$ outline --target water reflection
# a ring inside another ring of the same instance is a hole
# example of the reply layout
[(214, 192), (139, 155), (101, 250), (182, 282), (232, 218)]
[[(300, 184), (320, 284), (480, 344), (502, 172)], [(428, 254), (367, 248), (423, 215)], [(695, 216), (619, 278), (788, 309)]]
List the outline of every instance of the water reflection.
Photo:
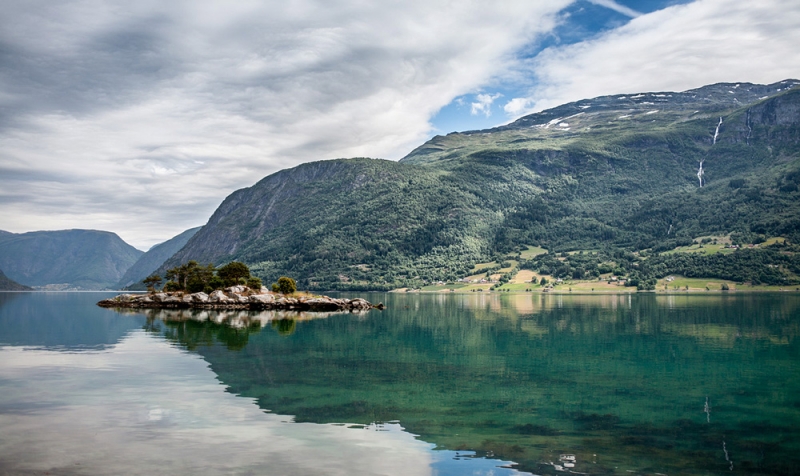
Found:
[[(0, 473), (42, 472), (95, 474), (176, 472), (223, 473), (233, 472), (349, 474), (355, 473), (416, 474), (502, 474), (501, 461), (517, 461), (520, 469), (540, 474), (579, 472), (594, 474), (662, 473), (667, 474), (788, 474), (797, 472), (800, 455), (800, 349), (798, 334), (800, 298), (789, 295), (672, 296), (640, 295), (486, 295), (375, 295), (367, 299), (388, 303), (387, 311), (336, 315), (148, 310), (122, 314), (73, 302), (27, 301), (27, 309), (10, 300), (0, 306), (3, 342), (19, 341), (24, 347), (0, 347)], [(64, 333), (64, 342), (103, 343), (90, 353), (53, 352), (60, 347), (52, 329)], [(52, 328), (41, 318), (35, 315), (52, 315)], [(59, 316), (59, 307), (77, 312)], [(48, 341), (47, 349), (30, 349)]]
[[(170, 326), (162, 330), (168, 338), (201, 354), (232, 392), (253, 398), (264, 409), (295, 415), (297, 421), (369, 423), (396, 420), (423, 439), (451, 450), (475, 450), (478, 456), (499, 457), (520, 462), (523, 469), (539, 473), (563, 470), (596, 473), (627, 471), (710, 473), (727, 470), (732, 460), (741, 471), (783, 474), (800, 463), (799, 424), (798, 300), (796, 296), (624, 296), (384, 295), (369, 298), (387, 303), (387, 311), (356, 316), (346, 314), (303, 322), (293, 333), (250, 332), (245, 345), (231, 346), (224, 329), (207, 322), (190, 334)], [(199, 347), (195, 335), (202, 333), (214, 336)], [(561, 455), (575, 455), (574, 467), (565, 466)]]
[(507, 461), (485, 458), (472, 452), (438, 450), (404, 430), (399, 422), (323, 425), (294, 422), (294, 417), (266, 412), (251, 398), (231, 394), (204, 360), (171, 344), (170, 340), (186, 348), (223, 345), (228, 351), (245, 349), (248, 334), (274, 329), (274, 335), (291, 337), (299, 322), (328, 318), (331, 314), (273, 313), (199, 313), (147, 311), (121, 314), (94, 306), (105, 295), (32, 293), (28, 295), (0, 295), (0, 429), (0, 474), (260, 474), (507, 475), (518, 474)]
[(34, 346), (68, 351), (99, 350), (115, 344), (131, 330), (141, 327), (145, 320), (141, 315), (126, 319), (121, 319), (116, 315), (96, 306), (97, 301), (108, 298), (111, 294), (100, 292), (75, 293), (39, 292), (0, 292), (0, 345)]
[(441, 455), (431, 452), (431, 446), (402, 430), (399, 424), (366, 425), (358, 428), (331, 425), (285, 424), (287, 417), (262, 412), (251, 400), (225, 393), (203, 360), (186, 354), (151, 335), (136, 330), (107, 352), (67, 353), (0, 346), (0, 380), (3, 384), (0, 401), (0, 473), (5, 474), (392, 474), (429, 475), (440, 463), (448, 469), (455, 454)]

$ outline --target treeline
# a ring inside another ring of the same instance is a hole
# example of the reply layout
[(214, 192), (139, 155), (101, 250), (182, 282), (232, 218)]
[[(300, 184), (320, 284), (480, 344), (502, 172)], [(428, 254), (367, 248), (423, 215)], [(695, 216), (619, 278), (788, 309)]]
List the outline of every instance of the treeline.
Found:
[(687, 277), (708, 277), (735, 281), (741, 283), (776, 285), (798, 285), (800, 281), (797, 277), (800, 272), (800, 254), (784, 254), (774, 249), (744, 249), (728, 254), (717, 254), (709, 255), (690, 253), (679, 253), (655, 256), (643, 262), (641, 268), (641, 274), (659, 278), (672, 274), (678, 274)]
[[(196, 260), (191, 260), (187, 263), (170, 269), (164, 274), (167, 280), (164, 284), (163, 292), (185, 291), (190, 293), (203, 292), (209, 293), (215, 290), (237, 285), (245, 285), (252, 289), (259, 289), (263, 286), (260, 278), (251, 275), (249, 267), (243, 263), (234, 261), (216, 269), (213, 264), (201, 265)], [(142, 281), (149, 290), (154, 292), (160, 286), (163, 280), (160, 275), (155, 274), (146, 278)]]
[(672, 275), (690, 277), (723, 279), (741, 283), (794, 286), (800, 284), (800, 254), (785, 251), (786, 244), (764, 248), (742, 249), (729, 253), (703, 254), (697, 253), (637, 254), (621, 249), (611, 249), (590, 253), (549, 253), (521, 263), (521, 268), (534, 270), (540, 273), (563, 279), (594, 279), (609, 273), (626, 279), (626, 284), (643, 290), (654, 289), (656, 280)]

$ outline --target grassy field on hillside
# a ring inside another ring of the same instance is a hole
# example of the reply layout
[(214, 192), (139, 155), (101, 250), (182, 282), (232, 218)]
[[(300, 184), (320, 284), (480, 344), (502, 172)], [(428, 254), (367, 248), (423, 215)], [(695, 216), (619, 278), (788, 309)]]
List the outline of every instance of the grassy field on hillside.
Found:
[(549, 251), (541, 247), (535, 246), (528, 246), (527, 249), (520, 252), (520, 258), (524, 260), (528, 260), (542, 254), (545, 254)]

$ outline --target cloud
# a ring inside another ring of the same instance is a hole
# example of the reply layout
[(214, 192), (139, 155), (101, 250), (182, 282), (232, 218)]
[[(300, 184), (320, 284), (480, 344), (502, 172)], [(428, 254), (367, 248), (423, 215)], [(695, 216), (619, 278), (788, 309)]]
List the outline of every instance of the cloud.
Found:
[(629, 17), (634, 18), (640, 16), (642, 13), (635, 10), (620, 4), (613, 0), (587, 0), (591, 3), (608, 8), (621, 14)]
[(506, 103), (503, 108), (506, 113), (512, 116), (516, 116), (520, 115), (524, 112), (529, 109), (532, 103), (532, 100), (528, 98), (514, 98)]
[(494, 101), (503, 95), (499, 93), (493, 95), (485, 94), (477, 94), (476, 97), (477, 102), (471, 103), (471, 114), (474, 115), (483, 114), (487, 117), (491, 116), (491, 107)]
[(112, 230), (142, 249), (205, 221), (226, 195), (275, 171), (307, 161), (356, 156), (399, 158), (428, 137), (431, 117), (454, 98), (472, 93), (513, 65), (515, 51), (553, 29), (559, 12), (571, 1), (480, 3), (419, 0), (372, 3), (355, 1), (227, 2), (213, 0), (160, 2), (12, 0), (5, 3), (0, 22), (0, 198), (0, 228), (18, 232), (37, 229), (92, 228)]
[(521, 67), (520, 75), (528, 75), (534, 82), (529, 95), (510, 99), (503, 109), (516, 116), (576, 100), (610, 94), (650, 91), (680, 91), (718, 82), (744, 82), (769, 83), (800, 76), (800, 9), (793, 0), (765, 0), (758, 2), (741, 2), (734, 0), (699, 0), (690, 4), (674, 6), (635, 18), (625, 25), (591, 40), (567, 46), (548, 48)]

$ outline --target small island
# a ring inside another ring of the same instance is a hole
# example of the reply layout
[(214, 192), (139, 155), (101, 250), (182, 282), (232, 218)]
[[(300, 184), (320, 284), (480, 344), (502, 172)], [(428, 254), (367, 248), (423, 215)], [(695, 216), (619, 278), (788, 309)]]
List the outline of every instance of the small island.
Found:
[(348, 299), (298, 293), (295, 280), (282, 275), (272, 286), (272, 290), (262, 286), (261, 279), (251, 276), (248, 266), (239, 262), (231, 262), (217, 269), (211, 264), (202, 267), (195, 260), (188, 263), (168, 270), (166, 274), (168, 280), (162, 290), (157, 290), (163, 279), (158, 275), (152, 275), (143, 280), (149, 291), (147, 294), (123, 294), (98, 302), (98, 306), (107, 308), (150, 309), (190, 309), (241, 310), (261, 311), (266, 310), (283, 310), (320, 312), (343, 311), (363, 311), (371, 309), (385, 309), (382, 303), (374, 305), (362, 298)]
[(362, 298), (349, 299), (324, 296), (296, 295), (286, 295), (270, 291), (265, 288), (255, 290), (243, 285), (239, 285), (213, 291), (209, 294), (202, 292), (189, 293), (182, 291), (141, 294), (123, 294), (98, 302), (99, 306), (109, 308), (124, 308), (203, 309), (231, 310), (235, 309), (256, 311), (267, 310), (286, 310), (320, 312), (341, 311), (359, 311), (384, 308), (383, 304), (374, 305)]

